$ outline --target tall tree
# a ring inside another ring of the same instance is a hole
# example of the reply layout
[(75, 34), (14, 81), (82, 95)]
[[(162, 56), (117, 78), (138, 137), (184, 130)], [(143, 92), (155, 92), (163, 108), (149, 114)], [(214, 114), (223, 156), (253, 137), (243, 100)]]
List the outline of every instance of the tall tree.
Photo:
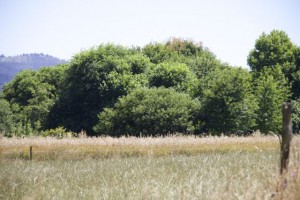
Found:
[(299, 97), (300, 93), (299, 89), (300, 75), (299, 77), (300, 71), (300, 64), (297, 60), (298, 51), (297, 47), (293, 44), (287, 34), (284, 31), (274, 30), (267, 34), (264, 33), (256, 40), (254, 49), (250, 51), (248, 58), (248, 63), (250, 67), (253, 72), (259, 72), (266, 68), (270, 68), (272, 69), (279, 65), (283, 73), (289, 82), (292, 86), (293, 98)]
[(229, 134), (244, 133), (255, 126), (255, 112), (257, 108), (257, 103), (252, 92), (252, 81), (251, 76), (247, 70), (240, 68), (224, 67), (226, 68), (220, 68), (214, 71), (207, 76), (205, 78), (201, 83), (201, 87), (200, 96), (203, 100), (202, 115), (205, 125), (205, 131), (208, 131), (209, 133), (218, 134), (222, 133)]
[(290, 96), (290, 88), (288, 83), (281, 70), (280, 66), (276, 66), (272, 69), (266, 68), (259, 72), (259, 76), (255, 80), (255, 96), (256, 96), (259, 108), (256, 113), (257, 115), (256, 120), (257, 126), (256, 128), (265, 133), (267, 133), (270, 131), (277, 133), (279, 133), (281, 126), (282, 121), (281, 108), (282, 103), (287, 100)]

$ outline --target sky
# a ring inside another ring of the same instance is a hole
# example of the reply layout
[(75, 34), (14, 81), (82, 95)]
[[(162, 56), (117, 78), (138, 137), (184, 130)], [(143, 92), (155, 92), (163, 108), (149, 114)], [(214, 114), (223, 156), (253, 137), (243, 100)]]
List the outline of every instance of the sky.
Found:
[(300, 0), (294, 0), (16, 0), (0, 0), (0, 54), (11, 56), (26, 53), (45, 53), (63, 59), (70, 60), (74, 55), (83, 51), (104, 43), (112, 43), (129, 47), (134, 46), (143, 46), (152, 42), (165, 42), (172, 37), (177, 37), (185, 39), (190, 39), (196, 42), (200, 42), (218, 57), (222, 61), (234, 66), (241, 66), (247, 68), (247, 57), (250, 50), (254, 48), (255, 42), (263, 32), (268, 33), (275, 29), (285, 31), (293, 43), (300, 46)]

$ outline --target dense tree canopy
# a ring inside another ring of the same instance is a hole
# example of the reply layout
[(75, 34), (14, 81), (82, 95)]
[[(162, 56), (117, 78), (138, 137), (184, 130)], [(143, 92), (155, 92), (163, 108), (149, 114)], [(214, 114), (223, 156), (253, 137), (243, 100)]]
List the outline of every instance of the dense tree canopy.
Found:
[(250, 74), (244, 69), (239, 68), (225, 67), (226, 68), (216, 70), (205, 77), (205, 80), (201, 86), (201, 94), (203, 101), (202, 116), (205, 123), (205, 130), (211, 133), (217, 134), (224, 133), (232, 134), (237, 133), (243, 133), (251, 129), (255, 126), (255, 112), (257, 108), (256, 100), (252, 92), (252, 84), (251, 86), (252, 79)]
[[(5, 98), (10, 104), (11, 109), (15, 114), (14, 119), (17, 124), (21, 127), (20, 130), (14, 130), (17, 132), (24, 130), (22, 127), (26, 126), (30, 129), (39, 130), (42, 128), (47, 128), (48, 116), (53, 106), (56, 102), (58, 97), (62, 81), (64, 80), (64, 74), (68, 66), (66, 65), (61, 65), (56, 67), (49, 67), (43, 68), (39, 71), (27, 70), (21, 72), (8, 84), (4, 86), (3, 94)], [(21, 134), (27, 134), (26, 131)]]
[(188, 40), (173, 38), (163, 43), (151, 43), (141, 48), (135, 47), (129, 48), (112, 44), (102, 44), (89, 50), (80, 53), (73, 57), (69, 64), (43, 68), (37, 71), (27, 70), (21, 72), (10, 82), (5, 86), (0, 101), (0, 131), (8, 135), (24, 135), (48, 133), (47, 129), (79, 132), (84, 129), (90, 135), (99, 135), (103, 134), (117, 136), (125, 134), (136, 135), (152, 135), (172, 133), (176, 132), (200, 134), (204, 133), (217, 134), (243, 134), (250, 130), (260, 129), (264, 134), (270, 131), (277, 132), (281, 129), (280, 106), (284, 100), (292, 100), (295, 105), (293, 116), (293, 125), (295, 131), (299, 130), (300, 124), (299, 108), (300, 86), (300, 48), (293, 44), (285, 32), (276, 30), (268, 34), (263, 33), (255, 43), (255, 48), (249, 52), (248, 61), (252, 71), (227, 65), (217, 59), (215, 55), (199, 43)]
[[(94, 135), (92, 128), (97, 122), (97, 116), (103, 109), (112, 107), (118, 99), (134, 89), (144, 87), (171, 87), (180, 92), (185, 92), (194, 95), (194, 92), (198, 86), (198, 80), (195, 71), (201, 70), (200, 61), (194, 64), (193, 70), (186, 64), (181, 62), (183, 60), (187, 63), (192, 63), (191, 59), (205, 57), (205, 53), (210, 51), (204, 50), (201, 46), (190, 41), (178, 39), (173, 39), (164, 44), (152, 44), (146, 45), (143, 49), (135, 48), (131, 49), (111, 44), (103, 45), (81, 53), (74, 57), (70, 65), (60, 98), (50, 115), (51, 117), (52, 127), (63, 126), (75, 132), (85, 130)], [(216, 59), (211, 55), (210, 60)]]
[(145, 73), (151, 63), (148, 58), (139, 53), (123, 47), (110, 44), (107, 45), (101, 45), (97, 48), (92, 49), (81, 53), (74, 57), (70, 65), (64, 85), (64, 90), (61, 95), (59, 103), (56, 106), (52, 115), (56, 123), (52, 126), (58, 126), (60, 125), (77, 132), (85, 130), (92, 134), (92, 128), (97, 120), (97, 114), (103, 110), (103, 108), (112, 106), (120, 96), (127, 94), (128, 91), (139, 87), (146, 86), (148, 83)]
[(172, 87), (176, 89), (177, 91), (181, 92), (185, 92), (190, 94), (194, 94), (198, 86), (199, 86), (197, 78), (195, 74), (191, 71), (187, 65), (180, 63), (161, 63), (154, 67), (154, 69), (150, 71), (149, 78), (149, 86), (152, 87), (159, 87), (163, 86), (167, 88)]

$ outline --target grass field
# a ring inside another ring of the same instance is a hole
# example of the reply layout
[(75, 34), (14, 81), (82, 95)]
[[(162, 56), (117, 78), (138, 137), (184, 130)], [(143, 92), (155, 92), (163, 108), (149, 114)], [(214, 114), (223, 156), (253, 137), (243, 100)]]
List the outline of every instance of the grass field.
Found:
[[(41, 138), (10, 139), (4, 138), (0, 140), (0, 199), (299, 199), (300, 180), (298, 174), (299, 158), (298, 154), (299, 140), (297, 136), (293, 138), (291, 165), (289, 172), (283, 179), (279, 175), (279, 142), (277, 137), (273, 136), (239, 137), (210, 137), (204, 138), (189, 136), (168, 136), (170, 137), (147, 138), (112, 138), (108, 137), (98, 138), (65, 139)], [(29, 146), (33, 146), (33, 159), (29, 160)]]

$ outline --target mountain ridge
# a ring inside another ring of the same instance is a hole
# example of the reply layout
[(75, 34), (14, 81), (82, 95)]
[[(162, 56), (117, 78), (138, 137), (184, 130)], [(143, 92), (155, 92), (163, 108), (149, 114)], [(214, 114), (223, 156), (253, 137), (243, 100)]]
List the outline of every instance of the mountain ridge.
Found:
[(60, 64), (69, 63), (65, 60), (54, 57), (53, 56), (41, 53), (32, 53), (30, 54), (24, 54), (13, 56), (6, 56), (2, 54), (0, 56), (0, 92), (2, 88), (2, 86), (6, 83), (7, 83), (12, 80), (17, 73), (23, 70), (28, 69), (38, 70), (39, 68), (49, 66), (54, 66)]

